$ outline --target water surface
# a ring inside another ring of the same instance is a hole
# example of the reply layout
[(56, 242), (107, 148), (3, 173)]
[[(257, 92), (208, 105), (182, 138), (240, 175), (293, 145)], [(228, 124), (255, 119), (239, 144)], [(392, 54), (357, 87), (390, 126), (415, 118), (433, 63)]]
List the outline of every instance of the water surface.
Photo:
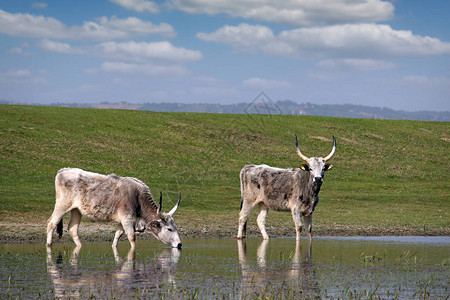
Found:
[(265, 241), (256, 238), (239, 241), (232, 239), (183, 239), (183, 250), (172, 249), (155, 240), (138, 240), (135, 253), (129, 253), (129, 244), (126, 240), (119, 243), (118, 251), (113, 251), (110, 242), (85, 242), (78, 254), (73, 243), (55, 243), (50, 254), (43, 244), (32, 243), (12, 244), (0, 244), (0, 298), (10, 297), (35, 298), (74, 297), (120, 298), (129, 297), (147, 298), (152, 297), (181, 298), (293, 298), (336, 297), (428, 298), (446, 298), (450, 296), (448, 286), (450, 255), (450, 237), (315, 237), (311, 248), (305, 238), (300, 245), (293, 238), (282, 238)]

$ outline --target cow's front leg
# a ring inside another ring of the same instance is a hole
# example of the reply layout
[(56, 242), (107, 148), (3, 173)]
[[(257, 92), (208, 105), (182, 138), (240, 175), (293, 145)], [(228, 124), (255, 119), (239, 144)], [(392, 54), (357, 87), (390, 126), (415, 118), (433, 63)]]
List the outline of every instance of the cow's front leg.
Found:
[(115, 234), (115, 235), (112, 246), (114, 248), (116, 248), (119, 240), (121, 236), (122, 236), (124, 232), (123, 227), (121, 224), (118, 224), (116, 233)]
[(302, 227), (301, 214), (299, 209), (295, 207), (291, 209), (292, 216), (295, 224), (296, 234), (296, 240), (299, 241), (300, 241), (301, 237)]
[(312, 241), (312, 219), (313, 215), (312, 213), (307, 216), (304, 216), (305, 226), (305, 227), (307, 230), (307, 234), (308, 240), (311, 245)]
[(268, 212), (268, 207), (264, 203), (260, 203), (259, 206), (259, 213), (257, 219), (257, 223), (264, 240), (268, 240), (269, 238), (269, 237), (266, 231), (265, 225)]
[(132, 220), (128, 220), (123, 222), (122, 221), (122, 226), (127, 236), (130, 243), (132, 249), (135, 249), (135, 232), (133, 224), (134, 224)]

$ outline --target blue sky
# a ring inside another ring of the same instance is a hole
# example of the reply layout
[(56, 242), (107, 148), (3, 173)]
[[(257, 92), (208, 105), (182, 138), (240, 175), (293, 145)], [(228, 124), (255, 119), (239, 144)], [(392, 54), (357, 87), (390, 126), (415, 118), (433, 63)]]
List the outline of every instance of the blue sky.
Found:
[(359, 104), (405, 110), (450, 110), (450, 0), (425, 1), (405, 0), (384, 1), (378, 0), (272, 0), (184, 0), (150, 1), (142, 0), (18, 1), (0, 0), (0, 99), (28, 103), (89, 103), (126, 101), (132, 103), (156, 102), (211, 103), (225, 104), (251, 101), (263, 90), (273, 101), (288, 99), (298, 102), (310, 102), (320, 104)]

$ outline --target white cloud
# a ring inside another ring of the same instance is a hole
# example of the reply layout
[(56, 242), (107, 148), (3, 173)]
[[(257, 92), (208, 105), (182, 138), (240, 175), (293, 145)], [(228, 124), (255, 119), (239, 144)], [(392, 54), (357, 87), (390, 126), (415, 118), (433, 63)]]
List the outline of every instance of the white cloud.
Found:
[(36, 72), (40, 75), (48, 75), (48, 71), (45, 69), (40, 69)]
[(128, 74), (142, 74), (154, 76), (163, 75), (176, 75), (178, 76), (185, 75), (189, 72), (182, 66), (165, 66), (146, 64), (134, 64), (119, 62), (112, 62), (109, 61), (102, 63), (100, 69), (105, 72), (121, 73)]
[(222, 84), (225, 82), (223, 80), (216, 78), (212, 76), (203, 75), (201, 76), (197, 76), (193, 79), (197, 80), (195, 81), (203, 84), (213, 85)]
[(162, 23), (159, 25), (155, 25), (152, 23), (143, 21), (135, 17), (129, 17), (125, 19), (120, 19), (113, 15), (110, 19), (103, 17), (98, 18), (98, 22), (87, 21), (80, 27), (71, 28), (77, 33), (79, 39), (103, 40), (114, 39), (123, 39), (138, 36), (145, 36), (151, 34), (159, 34), (168, 37), (172, 37), (176, 36), (176, 33), (172, 26), (166, 23)]
[(85, 84), (78, 86), (78, 89), (84, 91), (94, 90), (95, 88), (95, 86), (88, 84)]
[(26, 14), (16, 13), (18, 14), (11, 14), (0, 9), (0, 32), (6, 34), (14, 36), (27, 37), (56, 38), (63, 38), (67, 37), (70, 31), (69, 28), (59, 21), (51, 17), (37, 16)]
[(119, 30), (125, 32), (135, 33), (140, 35), (155, 34), (159, 34), (168, 37), (175, 37), (176, 33), (174, 29), (171, 25), (166, 23), (162, 23), (158, 25), (154, 25), (153, 23), (149, 22), (142, 21), (141, 19), (134, 17), (129, 17), (125, 19), (120, 19), (113, 15), (110, 19), (103, 17), (99, 18), (99, 23), (104, 26), (108, 28), (114, 28)]
[(120, 19), (114, 16), (109, 19), (106, 17), (99, 17), (98, 22), (86, 21), (80, 26), (75, 26), (69, 27), (64, 24), (55, 18), (17, 13), (10, 13), (0, 10), (0, 33), (8, 34), (12, 36), (29, 37), (59, 39), (98, 40), (119, 39), (123, 39), (151, 34), (159, 34), (168, 37), (176, 36), (176, 32), (171, 25), (164, 23), (159, 25), (155, 25), (150, 22), (146, 22), (134, 17), (130, 17), (125, 19)]
[(242, 51), (249, 50), (257, 50), (258, 46), (273, 42), (275, 38), (273, 33), (271, 29), (267, 27), (258, 25), (241, 24), (237, 26), (224, 26), (216, 31), (210, 34), (204, 33), (198, 33), (197, 36), (198, 38), (206, 41), (210, 41), (228, 44), (232, 45), (233, 47)]
[(68, 54), (83, 54), (83, 51), (78, 49), (73, 48), (69, 45), (70, 44), (57, 42), (46, 39), (42, 40), (40, 45), (42, 49), (52, 52)]
[(18, 69), (16, 70), (12, 70), (5, 73), (5, 75), (10, 76), (16, 78), (27, 78), (32, 76), (32, 72), (30, 70), (26, 69)]
[(193, 14), (207, 14), (211, 15), (222, 14), (227, 14), (234, 17), (240, 17), (260, 21), (287, 24), (297, 26), (301, 26), (319, 24), (329, 24), (350, 23), (373, 22), (391, 19), (394, 15), (394, 7), (390, 2), (377, 0), (337, 0), (333, 1), (323, 0), (289, 0), (285, 1), (269, 0), (234, 0), (222, 1), (200, 0), (169, 0), (171, 6), (182, 11)]
[(307, 75), (312, 78), (329, 81), (330, 80), (338, 80), (349, 76), (350, 75), (354, 75), (355, 72), (372, 72), (379, 71), (390, 70), (396, 67), (395, 64), (387, 61), (371, 59), (348, 58), (344, 59), (329, 59), (323, 60), (318, 62), (315, 69), (308, 70)]
[(276, 80), (272, 80), (261, 78), (255, 77), (246, 80), (243, 82), (243, 86), (248, 87), (261, 89), (274, 88), (285, 88), (290, 86), (289, 82), (285, 81)]
[(127, 9), (139, 12), (144, 12), (155, 13), (159, 12), (159, 8), (157, 4), (151, 1), (141, 0), (110, 0), (110, 1), (122, 6), (126, 8)]
[(317, 63), (317, 66), (323, 68), (335, 68), (337, 64), (336, 64), (335, 60), (331, 59), (326, 59), (328, 60), (323, 60)]
[(48, 4), (43, 2), (35, 2), (32, 4), (32, 8), (39, 9), (43, 9), (47, 8)]
[(281, 32), (278, 38), (287, 43), (295, 46), (298, 54), (317, 52), (330, 55), (358, 57), (387, 56), (418, 56), (437, 55), (450, 53), (450, 43), (441, 42), (440, 40), (426, 36), (413, 35), (411, 31), (397, 30), (392, 29), (389, 25), (367, 24), (346, 24), (323, 27), (305, 28)]
[(72, 29), (74, 32), (73, 38), (91, 40), (100, 40), (119, 39), (123, 39), (131, 37), (133, 35), (127, 31), (109, 27), (90, 21), (85, 21), (81, 27), (73, 27)]
[(275, 37), (270, 28), (258, 25), (241, 24), (237, 26), (225, 26), (212, 33), (198, 33), (197, 37), (204, 40), (228, 44), (237, 51), (261, 51), (267, 54), (292, 57), (319, 57), (323, 56), (330, 57), (368, 58), (408, 56), (412, 57), (421, 56), (430, 56), (450, 53), (450, 43), (443, 42), (435, 38), (413, 35), (411, 31), (395, 30), (388, 25), (368, 24), (351, 24), (327, 26), (323, 27), (302, 28), (282, 31)]
[(8, 52), (8, 53), (18, 55), (29, 55), (31, 54), (27, 52), (22, 49), (23, 48), (18, 47), (15, 47), (11, 48)]
[(184, 62), (198, 60), (202, 58), (202, 54), (200, 51), (187, 49), (173, 46), (171, 43), (166, 41), (149, 43), (145, 42), (137, 42), (131, 41), (122, 43), (114, 42), (108, 42), (102, 43), (97, 46), (102, 51), (103, 55), (110, 59), (125, 61), (135, 61), (158, 60), (174, 61), (179, 62)]
[(318, 62), (317, 65), (318, 67), (326, 69), (347, 69), (365, 71), (388, 70), (395, 68), (395, 64), (390, 62), (380, 60), (370, 59), (361, 59), (349, 58), (347, 59), (329, 59)]
[(37, 76), (30, 70), (28, 69), (14, 69), (3, 73), (0, 73), (0, 84), (41, 84), (46, 83), (46, 79), (43, 77), (38, 75), (47, 75), (39, 71)]
[(387, 70), (393, 69), (395, 66), (395, 64), (390, 62), (378, 60), (370, 59), (344, 59), (343, 62), (348, 66), (354, 69), (365, 71)]

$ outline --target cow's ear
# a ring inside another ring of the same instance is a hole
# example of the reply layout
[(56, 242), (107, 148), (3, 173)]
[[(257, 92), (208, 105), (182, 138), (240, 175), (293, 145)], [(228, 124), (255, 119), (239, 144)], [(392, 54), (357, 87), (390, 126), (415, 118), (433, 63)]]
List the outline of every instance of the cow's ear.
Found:
[(309, 165), (305, 164), (301, 164), (303, 165), (300, 165), (300, 169), (301, 169), (305, 171), (309, 171), (310, 169), (309, 170)]
[(156, 228), (160, 227), (160, 222), (158, 221), (152, 221), (151, 224), (152, 227)]
[(325, 164), (325, 171), (327, 171), (333, 168), (334, 166), (331, 164)]

